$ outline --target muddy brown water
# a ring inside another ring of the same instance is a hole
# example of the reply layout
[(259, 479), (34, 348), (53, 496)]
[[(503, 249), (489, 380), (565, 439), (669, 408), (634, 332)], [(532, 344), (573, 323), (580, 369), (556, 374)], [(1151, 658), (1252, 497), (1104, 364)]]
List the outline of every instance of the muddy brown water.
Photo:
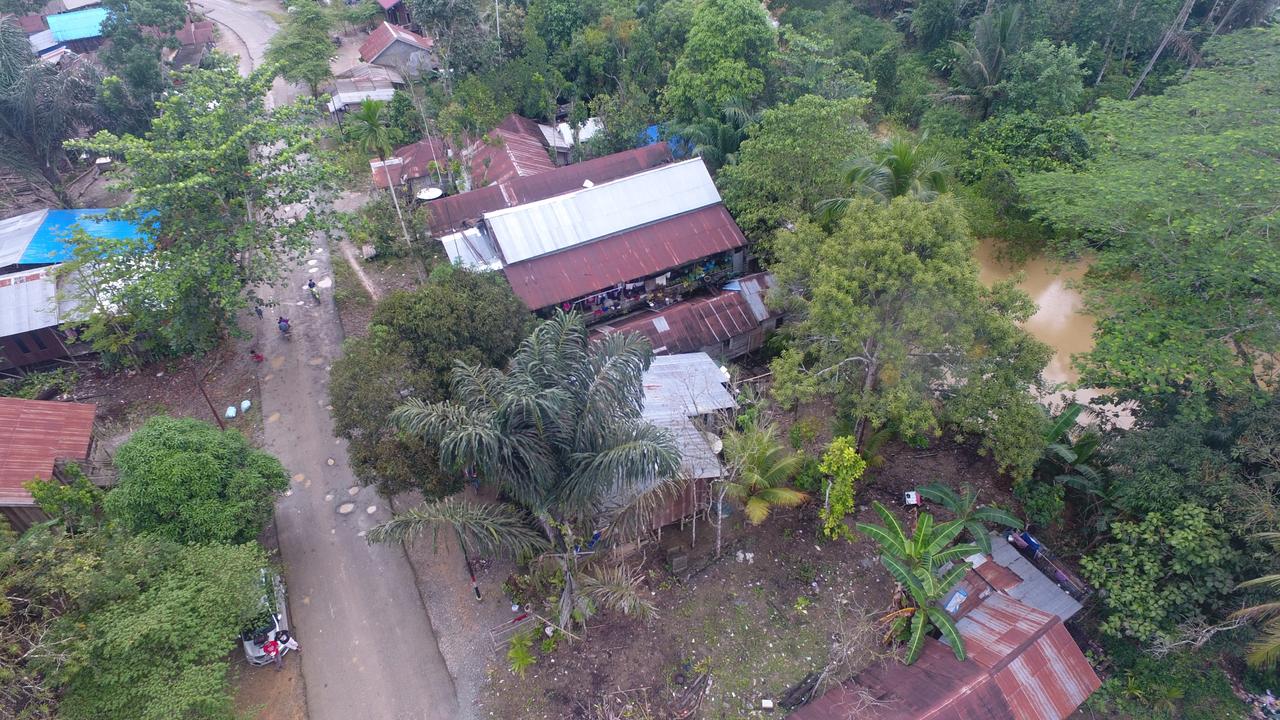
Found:
[[(1078, 379), (1078, 373), (1071, 363), (1071, 356), (1089, 351), (1093, 346), (1094, 319), (1083, 310), (1083, 299), (1077, 287), (1088, 267), (1088, 261), (1064, 262), (1040, 255), (1021, 262), (1010, 262), (1000, 255), (1000, 242), (992, 239), (980, 239), (974, 255), (980, 269), (980, 280), (987, 285), (1021, 274), (1018, 287), (1028, 294), (1040, 309), (1023, 326), (1029, 333), (1052, 348), (1055, 352), (1044, 371), (1044, 378), (1051, 385), (1067, 386)], [(1084, 403), (1102, 393), (1092, 388), (1071, 390), (1063, 388), (1042, 399), (1058, 405), (1073, 400)], [(1126, 410), (1108, 406), (1107, 413), (1118, 426), (1129, 427), (1133, 419)]]

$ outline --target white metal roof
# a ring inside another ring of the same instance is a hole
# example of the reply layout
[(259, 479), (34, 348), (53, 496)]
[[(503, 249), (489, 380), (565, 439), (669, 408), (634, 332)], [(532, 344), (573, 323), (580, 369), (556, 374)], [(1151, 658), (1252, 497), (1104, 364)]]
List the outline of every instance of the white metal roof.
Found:
[(717, 364), (706, 353), (698, 352), (654, 357), (649, 370), (644, 373), (642, 382), (645, 396), (642, 417), (651, 421), (674, 416), (686, 418), (737, 407), (734, 399), (725, 386), (728, 379)]
[(1033, 608), (1056, 615), (1064, 621), (1069, 619), (1082, 609), (1082, 604), (1063, 591), (1058, 585), (1018, 552), (1001, 534), (992, 532), (990, 536), (993, 560), (1012, 571), (1021, 578), (1022, 582), (1010, 589), (1003, 591), (1012, 597)]
[(47, 215), (48, 210), (37, 210), (20, 215), (0, 220), (0, 267), (16, 264), (20, 261), (32, 239)]
[(30, 46), (35, 53), (39, 54), (57, 45), (58, 41), (54, 37), (52, 30), (44, 30), (28, 36)]
[(723, 467), (719, 460), (717, 453), (712, 447), (709, 433), (702, 431), (688, 417), (672, 416), (653, 421), (654, 425), (664, 428), (671, 433), (681, 454), (680, 468), (682, 476), (689, 479), (698, 479), (719, 478), (723, 473)]
[(722, 200), (702, 160), (696, 159), (662, 166), (620, 179), (539, 201), (488, 213), (484, 217), (506, 263), (510, 264), (552, 253), (718, 203)]
[(395, 92), (393, 88), (388, 88), (365, 90), (355, 90), (333, 94), (328, 104), (330, 112), (336, 112), (349, 106), (359, 104), (366, 100), (371, 100), (388, 102), (392, 100)]
[(12, 335), (58, 325), (62, 314), (57, 306), (57, 286), (54, 271), (61, 266), (57, 265), (0, 276), (0, 337)]
[(467, 229), (441, 237), (440, 241), (452, 263), (476, 270), (500, 270), (503, 266), (491, 241), (478, 228), (467, 228)]

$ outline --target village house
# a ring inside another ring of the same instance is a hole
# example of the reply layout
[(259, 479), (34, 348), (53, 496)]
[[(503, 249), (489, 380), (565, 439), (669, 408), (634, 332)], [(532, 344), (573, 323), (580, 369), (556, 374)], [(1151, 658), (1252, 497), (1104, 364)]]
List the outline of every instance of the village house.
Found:
[(746, 241), (724, 205), (701, 158), (660, 166), (599, 185), (589, 180), (578, 190), (545, 199), (485, 213), (477, 226), (439, 238), (454, 263), (476, 269), (503, 270), (515, 293), (531, 311), (546, 311), (556, 308), (580, 311), (594, 324), (643, 308), (666, 307), (699, 290), (718, 286), (744, 271), (746, 260)]
[(394, 96), (395, 90), (405, 84), (403, 76), (394, 68), (362, 63), (358, 63), (353, 66), (336, 74), (331, 82), (321, 86), (321, 90), (332, 96), (327, 106), (329, 110), (341, 122), (342, 116), (352, 106), (357, 106), (366, 100), (389, 102)]
[(384, 21), (380, 26), (373, 31), (359, 48), (359, 57), (362, 62), (392, 68), (404, 74), (415, 75), (435, 70), (438, 66), (433, 40), (402, 27)]

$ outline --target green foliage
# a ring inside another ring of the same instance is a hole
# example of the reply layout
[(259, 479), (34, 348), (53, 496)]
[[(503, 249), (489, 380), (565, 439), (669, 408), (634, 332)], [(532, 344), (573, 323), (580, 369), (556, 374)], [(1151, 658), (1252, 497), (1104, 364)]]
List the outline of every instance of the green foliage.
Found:
[(759, 238), (785, 222), (808, 215), (821, 200), (837, 195), (842, 187), (840, 162), (842, 158), (868, 153), (873, 145), (870, 136), (859, 116), (868, 103), (865, 99), (828, 100), (813, 96), (805, 96), (790, 104), (773, 107), (763, 112), (759, 123), (752, 126), (739, 150), (737, 163), (723, 168), (717, 179), (727, 205), (748, 236)]
[(1239, 563), (1239, 553), (1232, 548), (1220, 514), (1191, 503), (1182, 503), (1166, 511), (1151, 512), (1139, 522), (1117, 522), (1111, 527), (1112, 540), (1080, 560), (1084, 577), (1099, 589), (1107, 616), (1101, 627), (1104, 633), (1117, 637), (1131, 637), (1143, 642), (1171, 634), (1179, 624), (1204, 620), (1219, 607), (1234, 585), (1234, 574)]
[[(172, 85), (168, 73), (160, 60), (160, 50), (166, 43), (162, 34), (177, 31), (186, 21), (188, 12), (186, 3), (181, 0), (105, 0), (102, 7), (108, 11), (102, 26), (102, 35), (107, 41), (97, 56), (108, 73), (119, 81), (110, 96), (110, 103), (104, 102), (106, 125), (117, 132), (141, 135), (146, 131), (155, 109), (156, 99)], [(159, 32), (144, 32), (144, 28), (151, 28)]]
[(114, 460), (120, 474), (117, 486), (109, 492), (104, 504), (107, 515), (134, 533), (151, 533), (183, 543), (241, 543), (253, 541), (271, 518), (276, 494), (288, 488), (288, 476), (277, 459), (256, 449), (236, 430), (220, 431), (210, 424), (194, 420), (157, 416), (150, 419), (118, 449)]
[(996, 108), (1000, 112), (1030, 112), (1045, 118), (1071, 114), (1079, 110), (1084, 97), (1082, 59), (1072, 45), (1059, 46), (1048, 40), (1040, 40), (1025, 48), (1011, 59), (1008, 76), (1003, 85), (1003, 97)]
[(439, 113), (438, 120), (441, 131), (457, 145), (462, 145), (469, 139), (477, 138), (495, 127), (510, 110), (500, 105), (493, 90), (475, 76), (469, 76), (460, 80), (455, 88), (450, 101)]
[(862, 477), (868, 463), (856, 452), (855, 441), (848, 437), (843, 436), (833, 439), (822, 459), (818, 470), (828, 477), (828, 490), (823, 509), (819, 512), (824, 535), (831, 539), (842, 538), (853, 540), (853, 533), (844, 520), (847, 515), (856, 509), (855, 496), (855, 482)]
[(984, 553), (991, 554), (992, 548), (986, 524), (999, 525), (1020, 530), (1024, 525), (1016, 516), (1004, 509), (992, 506), (979, 505), (977, 492), (965, 484), (959, 492), (938, 482), (930, 485), (919, 488), (920, 495), (926, 499), (939, 503), (952, 513), (954, 519), (962, 523), (967, 534)]
[(260, 610), (261, 590), (260, 573), (267, 560), (257, 545), (185, 546), (152, 536), (135, 537), (106, 530), (72, 536), (45, 530), (29, 533), (10, 550), (9, 564), (2, 576), (5, 593), (20, 611), (8, 619), (21, 624), (37, 638), (25, 666), (33, 679), (59, 691), (58, 716), (70, 720), (116, 718), (123, 720), (157, 720), (176, 717), (234, 718), (231, 694), (227, 686), (227, 655), (235, 636)]
[(1065, 513), (1065, 487), (1060, 484), (1038, 480), (1034, 478), (1022, 478), (1013, 483), (1013, 495), (1022, 506), (1024, 514), (1032, 524), (1043, 527), (1054, 525)]
[(765, 93), (765, 72), (774, 44), (774, 32), (764, 8), (752, 0), (705, 0), (696, 7), (682, 53), (670, 75), (664, 94), (664, 101), (677, 121), (686, 122), (696, 119), (700, 102), (719, 107), (735, 99), (751, 104)]
[(418, 437), (400, 432), (388, 422), (389, 415), (409, 395), (432, 401), (448, 397), (449, 377), (456, 361), (492, 367), (502, 365), (515, 349), (529, 321), (527, 311), (500, 275), (453, 269), (412, 292), (399, 292), (387, 297), (374, 311), (368, 337), (348, 340), (342, 357), (332, 365), (329, 391), (337, 433), (348, 440), (353, 469), (364, 482), (376, 483), (389, 494), (415, 488), (429, 498), (441, 497), (459, 489), (458, 474), (441, 470), (433, 447)]
[(1020, 50), (1024, 33), (1022, 6), (1010, 4), (1000, 8), (992, 9), (980, 16), (975, 22), (972, 39), (966, 44), (953, 41), (952, 46), (956, 59), (951, 79), (953, 97), (966, 102), (979, 117), (985, 119), (991, 112), (993, 106), (1003, 94), (1011, 60)]
[(317, 96), (319, 86), (333, 75), (329, 64), (337, 55), (331, 37), (333, 30), (331, 16), (319, 4), (304, 1), (292, 5), (286, 21), (280, 31), (272, 37), (266, 56), (268, 61), (276, 64), (282, 77), (290, 82), (307, 84), (313, 96)]
[(98, 520), (105, 493), (88, 480), (77, 464), (68, 464), (64, 470), (72, 477), (71, 482), (65, 483), (58, 480), (34, 480), (23, 484), (41, 510), (52, 518), (60, 520), (66, 529), (73, 531), (98, 524)]
[[(1039, 435), (1042, 429), (1009, 419), (1021, 416), (1020, 404), (1032, 402), (1025, 390), (1036, 381), (1049, 356), (1048, 348), (1032, 339), (1016, 325), (1031, 315), (1034, 305), (1007, 283), (988, 290), (978, 282), (968, 231), (954, 204), (945, 197), (928, 204), (902, 197), (886, 205), (855, 199), (841, 224), (828, 234), (807, 222), (777, 234), (771, 247), (777, 260), (771, 269), (790, 294), (782, 299), (790, 317), (783, 329), (794, 341), (792, 346), (770, 365), (775, 374), (774, 395), (785, 407), (824, 392), (845, 396), (853, 416), (873, 427), (892, 426), (904, 437), (920, 439), (938, 433), (945, 418), (936, 400), (959, 397), (976, 433), (985, 437), (1016, 428)], [(1001, 440), (1018, 447), (1035, 440)]]
[(793, 423), (788, 431), (789, 440), (793, 449), (799, 450), (814, 442), (822, 428), (822, 421), (815, 417), (805, 417), (797, 420)]
[[(923, 202), (931, 202), (947, 190), (947, 176), (949, 169), (944, 159), (921, 148), (921, 146), (902, 136), (895, 136), (882, 143), (872, 155), (850, 158), (843, 178), (853, 196), (870, 198), (878, 202), (887, 203), (894, 198), (908, 196)], [(842, 217), (852, 201), (851, 196), (825, 199), (818, 206), (823, 222), (829, 224)]]
[(76, 370), (65, 368), (30, 373), (20, 378), (0, 380), (0, 397), (12, 397), (24, 399), (47, 399), (51, 394), (55, 395), (70, 391), (80, 379), (80, 374)]
[(1274, 241), (1274, 213), (1264, 210), (1280, 202), (1280, 177), (1267, 149), (1280, 129), (1276, 98), (1280, 97), (1280, 29), (1244, 30), (1219, 37), (1205, 46), (1205, 66), (1162, 95), (1125, 102), (1102, 101), (1086, 122), (1096, 158), (1081, 172), (1059, 171), (1020, 177), (1017, 184), (1040, 216), (1058, 230), (1065, 250), (1095, 247), (1099, 252), (1085, 282), (1086, 309), (1098, 319), (1094, 348), (1078, 362), (1084, 384), (1115, 389), (1115, 396), (1157, 407), (1189, 400), (1202, 406), (1210, 397), (1236, 395), (1256, 387), (1255, 370), (1268, 371), (1261, 358), (1280, 343), (1276, 319), (1280, 311), (1280, 249)]
[(532, 650), (533, 645), (536, 634), (536, 627), (514, 634), (510, 640), (507, 655), (508, 662), (512, 672), (523, 677), (528, 668), (534, 665), (537, 659)]
[(119, 348), (134, 337), (143, 337), (151, 348), (183, 352), (213, 348), (249, 301), (245, 291), (276, 279), (285, 259), (310, 245), (311, 234), (328, 226), (325, 201), (331, 175), (318, 146), (318, 118), (312, 106), (278, 106), (268, 113), (262, 101), (275, 73), (268, 66), (243, 79), (232, 64), (223, 62), (212, 69), (193, 71), (184, 77), (183, 92), (167, 95), (159, 104), (160, 115), (145, 138), (101, 132), (90, 139), (70, 142), (67, 147), (113, 157), (117, 184), (131, 200), (111, 214), (139, 223), (143, 238), (102, 242), (80, 234), (72, 238), (75, 256), (63, 271), (80, 273), (75, 314), (87, 318), (98, 331), (91, 337), (96, 347)]
[[(962, 559), (977, 552), (979, 547), (969, 544), (952, 544), (963, 529), (963, 523), (957, 520), (935, 525), (932, 515), (925, 513), (919, 515), (912, 535), (908, 536), (900, 521), (878, 501), (872, 501), (873, 508), (884, 522), (883, 526), (858, 522), (857, 530), (871, 538), (881, 549), (880, 561), (905, 591), (900, 600), (900, 608), (887, 614), (882, 620), (890, 626), (886, 637), (905, 637), (908, 649), (903, 663), (910, 665), (919, 657), (927, 630), (936, 629), (948, 641), (957, 659), (963, 661), (967, 656), (964, 642), (950, 616), (937, 605), (970, 569)], [(943, 573), (941, 568), (949, 563), (955, 564)]]
[(1085, 708), (1112, 717), (1133, 718), (1137, 720), (1243, 720), (1250, 715), (1232, 690), (1232, 681), (1218, 662), (1215, 654), (1205, 651), (1173, 653), (1158, 659), (1127, 648), (1114, 658), (1118, 668), (1086, 702)]

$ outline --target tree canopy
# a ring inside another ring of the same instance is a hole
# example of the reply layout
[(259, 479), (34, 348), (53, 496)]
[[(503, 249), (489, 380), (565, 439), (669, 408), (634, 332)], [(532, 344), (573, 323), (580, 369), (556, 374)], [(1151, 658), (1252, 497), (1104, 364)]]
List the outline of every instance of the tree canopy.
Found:
[(333, 24), (329, 14), (317, 3), (303, 2), (292, 6), (289, 15), (280, 32), (273, 37), (267, 52), (267, 60), (277, 64), (282, 77), (291, 82), (305, 83), (313, 96), (317, 95), (319, 86), (333, 74), (329, 63), (337, 55), (331, 36)]
[(793, 345), (772, 363), (775, 395), (785, 406), (821, 392), (837, 396), (860, 425), (889, 426), (905, 437), (925, 439), (942, 431), (947, 403), (964, 408), (963, 418), (951, 413), (968, 434), (979, 436), (1001, 466), (1020, 474), (1028, 472), (1040, 454), (1043, 416), (1028, 393), (1049, 358), (1049, 349), (1016, 326), (1035, 311), (1030, 299), (1006, 283), (989, 290), (980, 285), (972, 256), (973, 242), (956, 204), (944, 197), (931, 204), (903, 196), (886, 205), (855, 199), (841, 221), (830, 234), (808, 221), (778, 233), (772, 243), (778, 287), (776, 299), (791, 313), (784, 329)]
[(245, 437), (234, 429), (222, 431), (203, 421), (156, 416), (147, 421), (117, 452), (114, 460), (119, 473), (119, 484), (107, 494), (104, 505), (108, 515), (134, 533), (151, 533), (184, 543), (242, 543), (254, 540), (271, 519), (276, 495), (288, 487), (288, 476), (277, 459), (251, 447)]
[(235, 321), (235, 314), (250, 302), (245, 290), (276, 279), (285, 259), (309, 247), (311, 234), (328, 227), (324, 198), (332, 178), (317, 143), (316, 110), (303, 105), (280, 106), (268, 112), (262, 101), (275, 75), (275, 66), (265, 67), (244, 79), (230, 62), (221, 62), (211, 69), (189, 72), (181, 93), (170, 94), (159, 104), (160, 114), (145, 137), (100, 132), (90, 139), (74, 141), (67, 146), (115, 158), (117, 185), (130, 194), (130, 201), (112, 213), (140, 224), (144, 236), (108, 246), (82, 238), (67, 269), (93, 279), (87, 284), (110, 292), (110, 297), (78, 297), (80, 314), (88, 318), (107, 316), (118, 320), (103, 324), (93, 341), (116, 346), (140, 337), (157, 349), (179, 351), (208, 350)]
[(765, 69), (774, 45), (774, 32), (763, 6), (753, 0), (703, 0), (695, 10), (682, 53), (669, 77), (664, 99), (672, 114), (678, 121), (691, 121), (697, 117), (699, 102), (718, 108), (735, 99), (751, 104), (764, 94), (766, 83)]
[(1065, 251), (1095, 250), (1095, 262), (1085, 279), (1088, 311), (1098, 319), (1094, 348), (1079, 360), (1083, 384), (1114, 389), (1117, 397), (1163, 403), (1178, 399), (1201, 402), (1216, 395), (1248, 392), (1276, 371), (1267, 356), (1280, 342), (1280, 248), (1274, 240), (1280, 183), (1272, 150), (1280, 123), (1280, 29), (1244, 30), (1217, 38), (1205, 48), (1205, 66), (1163, 94), (1130, 101), (1103, 101), (1086, 122), (1095, 158), (1081, 169), (1020, 176), (1018, 185), (1040, 217), (1058, 231)]

